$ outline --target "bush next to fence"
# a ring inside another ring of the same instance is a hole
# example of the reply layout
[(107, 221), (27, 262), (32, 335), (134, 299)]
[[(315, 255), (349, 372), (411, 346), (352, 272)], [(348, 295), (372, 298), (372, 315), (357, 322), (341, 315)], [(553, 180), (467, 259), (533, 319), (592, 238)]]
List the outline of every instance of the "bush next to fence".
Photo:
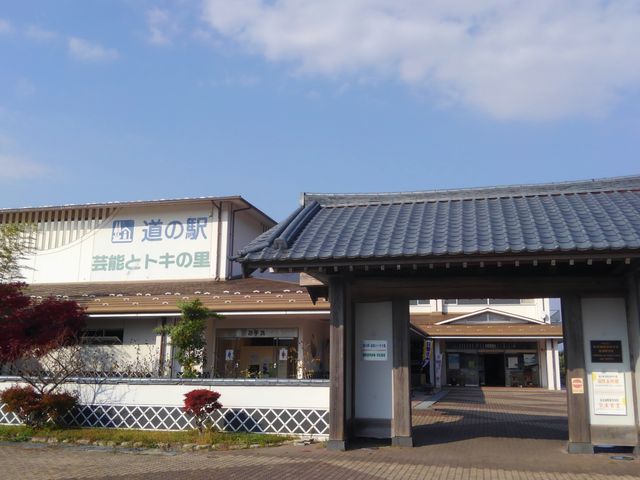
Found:
[(32, 386), (14, 386), (0, 393), (0, 402), (4, 403), (6, 410), (15, 414), (24, 424), (34, 427), (42, 427), (49, 423), (53, 423), (59, 425), (62, 416), (76, 406), (78, 402), (76, 396), (68, 392), (56, 393), (43, 393), (37, 392)]

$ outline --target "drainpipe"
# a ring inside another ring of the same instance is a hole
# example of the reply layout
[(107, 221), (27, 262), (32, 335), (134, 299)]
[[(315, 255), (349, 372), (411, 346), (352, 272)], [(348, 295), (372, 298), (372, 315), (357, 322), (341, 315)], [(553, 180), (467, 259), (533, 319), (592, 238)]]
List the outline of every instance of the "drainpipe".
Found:
[[(222, 207), (222, 203), (217, 205), (213, 200), (211, 203), (213, 207), (217, 208), (218, 212), (217, 219), (217, 232), (216, 255), (216, 265), (215, 276), (214, 281), (220, 281), (221, 257), (221, 227)], [(212, 211), (211, 217), (213, 217), (213, 213)]]

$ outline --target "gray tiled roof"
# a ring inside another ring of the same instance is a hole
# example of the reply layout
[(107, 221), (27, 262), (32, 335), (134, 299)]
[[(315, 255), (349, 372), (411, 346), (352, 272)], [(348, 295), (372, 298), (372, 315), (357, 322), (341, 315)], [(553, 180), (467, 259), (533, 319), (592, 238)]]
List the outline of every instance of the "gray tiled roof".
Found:
[(249, 265), (273, 265), (285, 263), (313, 263), (337, 260), (349, 260), (445, 257), (450, 256), (524, 254), (538, 253), (640, 250), (640, 176), (589, 181), (487, 188), (382, 194), (305, 194), (303, 205), (288, 218), (250, 243), (239, 253), (238, 260)]

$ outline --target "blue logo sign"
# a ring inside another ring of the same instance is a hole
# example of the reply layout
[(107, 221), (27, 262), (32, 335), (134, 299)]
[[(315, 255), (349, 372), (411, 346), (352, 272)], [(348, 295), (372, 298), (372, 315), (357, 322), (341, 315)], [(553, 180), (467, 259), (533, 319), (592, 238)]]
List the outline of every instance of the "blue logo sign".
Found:
[(117, 220), (113, 222), (111, 242), (114, 243), (133, 243), (134, 227), (135, 223), (134, 220)]

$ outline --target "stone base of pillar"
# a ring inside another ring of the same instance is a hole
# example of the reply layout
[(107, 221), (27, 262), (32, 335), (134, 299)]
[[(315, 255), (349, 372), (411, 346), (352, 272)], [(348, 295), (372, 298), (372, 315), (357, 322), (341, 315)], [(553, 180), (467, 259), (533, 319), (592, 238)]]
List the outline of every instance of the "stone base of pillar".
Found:
[(397, 447), (413, 447), (413, 440), (412, 436), (395, 436), (397, 437), (392, 437), (392, 446)]
[(633, 451), (634, 455), (639, 456), (640, 456), (640, 445), (637, 445), (634, 449)]
[(568, 453), (573, 454), (594, 454), (594, 449), (592, 443), (569, 442), (568, 445)]
[(346, 441), (342, 440), (329, 440), (326, 445), (327, 450), (338, 451), (345, 451), (346, 449)]

